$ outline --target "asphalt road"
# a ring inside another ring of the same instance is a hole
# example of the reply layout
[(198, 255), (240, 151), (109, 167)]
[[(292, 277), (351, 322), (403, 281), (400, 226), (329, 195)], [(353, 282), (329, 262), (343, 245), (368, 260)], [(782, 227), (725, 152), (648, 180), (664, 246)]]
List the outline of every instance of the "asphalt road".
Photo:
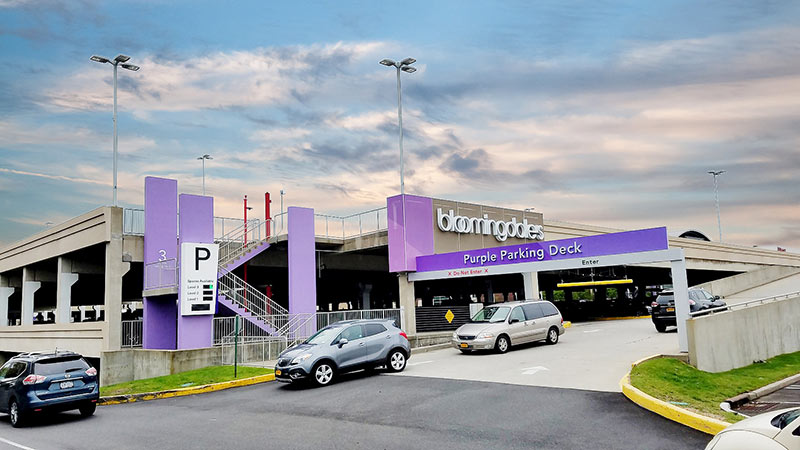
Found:
[(12, 429), (6, 416), (0, 417), (0, 449), (160, 449), (295, 449), (318, 448), (343, 449), (637, 449), (702, 449), (710, 437), (657, 416), (633, 404), (618, 393), (563, 389), (470, 381), (365, 374), (361, 372), (340, 378), (339, 382), (324, 388), (300, 389), (275, 382), (201, 395), (102, 407), (90, 418), (82, 420), (76, 412), (61, 413), (28, 428)]

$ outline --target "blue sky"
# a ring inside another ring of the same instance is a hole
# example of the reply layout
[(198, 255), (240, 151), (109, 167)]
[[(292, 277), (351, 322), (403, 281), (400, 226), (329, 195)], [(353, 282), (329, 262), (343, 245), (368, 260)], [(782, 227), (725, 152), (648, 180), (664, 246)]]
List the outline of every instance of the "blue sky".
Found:
[(128, 54), (141, 71), (119, 73), (120, 204), (141, 206), (144, 175), (177, 177), (181, 192), (199, 193), (201, 184), (200, 154), (211, 153), (205, 182), (221, 216), (239, 217), (244, 193), (259, 200), (265, 191), (287, 190), (287, 203), (338, 215), (378, 207), (398, 191), (398, 172), (395, 73), (377, 63), (381, 59), (414, 56), (419, 72), (403, 76), (407, 192), (517, 208), (534, 207), (548, 218), (629, 229), (666, 225), (672, 235), (695, 228), (717, 238), (711, 169), (729, 170), (719, 179), (724, 241), (800, 251), (800, 150), (800, 2), (562, 2), (274, 2), (46, 1), (0, 0), (0, 233), (3, 245), (111, 201), (111, 67), (90, 62), (88, 56)]

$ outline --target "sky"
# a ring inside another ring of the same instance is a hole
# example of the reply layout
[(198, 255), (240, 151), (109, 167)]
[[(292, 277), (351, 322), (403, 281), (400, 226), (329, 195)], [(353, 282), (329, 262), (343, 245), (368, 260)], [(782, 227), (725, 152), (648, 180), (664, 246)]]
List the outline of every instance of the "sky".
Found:
[(512, 208), (534, 208), (548, 219), (627, 229), (667, 226), (672, 236), (693, 228), (718, 241), (712, 170), (727, 170), (718, 179), (723, 242), (800, 251), (800, 1), (528, 1), (278, 2), (31, 0), (0, 0), (0, 247), (112, 201), (112, 67), (90, 61), (89, 56), (126, 54), (142, 70), (118, 72), (119, 205), (141, 208), (145, 175), (176, 178), (181, 193), (202, 193), (201, 154), (213, 155), (206, 165), (206, 192), (214, 196), (216, 216), (241, 217), (243, 195), (261, 212), (264, 192), (284, 191), (287, 205), (311, 207), (317, 212), (343, 215), (386, 205), (386, 197), (399, 194), (399, 167), (396, 71), (378, 64), (381, 59), (417, 58), (415, 74), (402, 74), (406, 193)]

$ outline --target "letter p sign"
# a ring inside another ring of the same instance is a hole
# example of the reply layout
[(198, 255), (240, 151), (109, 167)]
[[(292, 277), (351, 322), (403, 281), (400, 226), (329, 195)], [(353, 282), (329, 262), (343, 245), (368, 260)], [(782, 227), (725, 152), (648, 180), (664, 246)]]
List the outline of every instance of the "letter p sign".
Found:
[(195, 270), (198, 271), (200, 270), (200, 261), (204, 261), (210, 259), (211, 253), (208, 248), (200, 247), (195, 247)]

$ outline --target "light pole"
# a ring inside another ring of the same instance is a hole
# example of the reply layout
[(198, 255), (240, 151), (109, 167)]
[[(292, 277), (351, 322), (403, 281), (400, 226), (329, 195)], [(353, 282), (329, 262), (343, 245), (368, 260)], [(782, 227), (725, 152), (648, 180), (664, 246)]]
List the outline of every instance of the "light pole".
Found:
[(214, 159), (208, 154), (205, 154), (200, 157), (196, 158), (199, 160), (202, 160), (202, 191), (204, 197), (206, 195), (205, 190), (205, 160), (210, 160)]
[(389, 67), (395, 67), (397, 71), (397, 86), (398, 108), (399, 136), (400, 162), (400, 188), (401, 194), (404, 194), (404, 167), (403, 144), (402, 106), (401, 87), (400, 72), (413, 73), (418, 69), (411, 67), (411, 64), (415, 63), (416, 59), (410, 57), (398, 62), (388, 59), (384, 59), (380, 61), (380, 64)]
[(120, 54), (112, 60), (95, 55), (91, 56), (90, 60), (100, 63), (107, 63), (113, 65), (113, 206), (117, 206), (117, 165), (118, 153), (117, 148), (118, 144), (117, 131), (117, 67), (120, 65), (127, 70), (138, 71), (141, 67), (131, 64), (126, 64), (131, 58), (125, 55)]
[(718, 194), (718, 182), (717, 180), (718, 176), (726, 172), (725, 170), (720, 170), (718, 171), (708, 171), (707, 173), (713, 175), (714, 179), (714, 190), (716, 210), (718, 222), (719, 242), (722, 243), (722, 232), (721, 227), (720, 212)]

